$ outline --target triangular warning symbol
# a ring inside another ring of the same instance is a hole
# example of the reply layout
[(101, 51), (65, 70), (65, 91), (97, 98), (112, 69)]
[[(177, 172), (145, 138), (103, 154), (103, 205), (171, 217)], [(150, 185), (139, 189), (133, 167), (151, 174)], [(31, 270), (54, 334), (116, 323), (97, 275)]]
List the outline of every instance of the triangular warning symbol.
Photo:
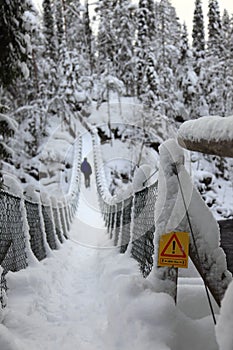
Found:
[(186, 254), (183, 247), (178, 238), (175, 232), (170, 238), (169, 240), (162, 251), (160, 256), (163, 257), (170, 257), (183, 258), (187, 258)]

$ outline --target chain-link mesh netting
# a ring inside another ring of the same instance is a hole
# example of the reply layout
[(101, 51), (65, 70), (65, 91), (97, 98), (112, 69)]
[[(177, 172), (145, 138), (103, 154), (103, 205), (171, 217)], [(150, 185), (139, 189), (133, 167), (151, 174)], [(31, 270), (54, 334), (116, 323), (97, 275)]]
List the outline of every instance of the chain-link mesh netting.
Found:
[(53, 207), (53, 215), (55, 226), (56, 233), (58, 238), (61, 244), (62, 242), (63, 244), (63, 239), (61, 223), (59, 212), (59, 209), (57, 207)]
[(6, 275), (9, 270), (14, 271), (14, 272), (26, 267), (27, 265), (25, 246), (25, 239), (23, 229), (23, 222), (21, 212), (21, 199), (17, 197), (0, 190), (0, 264), (4, 270), (1, 275), (0, 286), (0, 302), (2, 307), (6, 307), (6, 301), (5, 296), (7, 289), (6, 279)]
[(55, 250), (57, 247), (55, 236), (55, 234), (56, 234), (53, 220), (51, 207), (49, 206), (42, 205), (42, 213), (44, 221), (46, 236), (46, 238), (50, 248)]
[(17, 271), (27, 266), (26, 254), (25, 249), (25, 239), (23, 229), (23, 223), (21, 211), (21, 199), (6, 192), (0, 191), (0, 250), (1, 254), (0, 261), (5, 273), (10, 270), (13, 271)]
[[(74, 165), (69, 193), (66, 195), (65, 200), (61, 205), (42, 204), (33, 202), (27, 199), (16, 196), (6, 191), (0, 190), (0, 264), (2, 268), (0, 271), (1, 276), (0, 283), (0, 306), (5, 307), (5, 296), (7, 290), (6, 275), (9, 270), (15, 272), (27, 267), (27, 259), (28, 247), (30, 246), (33, 253), (38, 260), (43, 260), (46, 256), (46, 242), (51, 249), (58, 249), (57, 244), (64, 242), (64, 238), (68, 238), (68, 231), (77, 209), (79, 196), (81, 175), (80, 174), (80, 169), (82, 150), (82, 146), (81, 137), (75, 144), (75, 154)], [(28, 226), (29, 238), (26, 233)]]
[(45, 258), (46, 256), (45, 246), (44, 243), (43, 238), (42, 225), (39, 213), (39, 204), (30, 202), (27, 200), (25, 200), (25, 204), (27, 215), (27, 221), (29, 226), (30, 242), (32, 251), (39, 261)]
[(152, 268), (153, 264), (154, 244), (153, 246), (154, 233), (155, 229), (154, 222), (154, 215), (155, 205), (157, 193), (157, 186), (155, 184), (151, 186), (140, 191), (135, 194), (134, 213), (134, 226), (132, 236), (132, 256), (140, 263), (140, 267), (142, 272), (145, 277), (149, 274)]
[(130, 240), (130, 230), (131, 218), (132, 206), (133, 198), (131, 197), (127, 199), (126, 199), (123, 204), (123, 211), (122, 216), (123, 214), (122, 223), (122, 228), (120, 248), (120, 252), (123, 253), (126, 251)]

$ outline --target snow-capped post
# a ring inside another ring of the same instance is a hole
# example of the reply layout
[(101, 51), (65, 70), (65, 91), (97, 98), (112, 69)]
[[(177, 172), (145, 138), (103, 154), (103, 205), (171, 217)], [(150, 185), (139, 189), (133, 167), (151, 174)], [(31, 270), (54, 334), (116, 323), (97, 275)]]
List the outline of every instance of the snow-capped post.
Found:
[[(184, 167), (184, 156), (183, 151), (179, 146), (175, 140), (168, 140), (161, 145), (159, 149), (160, 153), (160, 161), (158, 191), (158, 198), (156, 203), (155, 218), (155, 247), (158, 247), (161, 235), (172, 231), (183, 232), (189, 232), (190, 243), (189, 246), (189, 255), (194, 264), (214, 298), (219, 306), (229, 283), (232, 279), (231, 275), (227, 270), (225, 255), (220, 245), (219, 228), (215, 219), (198, 192), (194, 187), (190, 178)], [(158, 267), (154, 266), (155, 273), (158, 279), (167, 282), (160, 284), (160, 289), (175, 297), (176, 289), (175, 282), (175, 277), (170, 267)], [(158, 261), (157, 251), (155, 248), (155, 261)]]

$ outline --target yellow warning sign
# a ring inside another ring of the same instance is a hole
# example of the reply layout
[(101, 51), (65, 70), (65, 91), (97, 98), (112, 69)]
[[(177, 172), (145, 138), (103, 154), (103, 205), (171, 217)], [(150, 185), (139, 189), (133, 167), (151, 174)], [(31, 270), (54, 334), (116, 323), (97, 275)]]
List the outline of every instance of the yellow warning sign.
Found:
[(181, 268), (188, 268), (188, 261), (189, 239), (189, 232), (170, 232), (170, 233), (162, 235), (160, 239), (159, 248), (158, 262), (158, 266), (171, 266)]

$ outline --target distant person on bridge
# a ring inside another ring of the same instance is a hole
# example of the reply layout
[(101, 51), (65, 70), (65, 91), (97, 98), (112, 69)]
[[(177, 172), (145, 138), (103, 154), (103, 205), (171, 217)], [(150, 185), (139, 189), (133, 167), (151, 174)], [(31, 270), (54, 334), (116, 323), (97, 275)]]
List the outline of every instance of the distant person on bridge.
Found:
[(81, 165), (81, 171), (84, 175), (85, 183), (85, 188), (90, 187), (90, 175), (92, 174), (92, 170), (91, 166), (88, 162), (86, 157), (85, 157)]

